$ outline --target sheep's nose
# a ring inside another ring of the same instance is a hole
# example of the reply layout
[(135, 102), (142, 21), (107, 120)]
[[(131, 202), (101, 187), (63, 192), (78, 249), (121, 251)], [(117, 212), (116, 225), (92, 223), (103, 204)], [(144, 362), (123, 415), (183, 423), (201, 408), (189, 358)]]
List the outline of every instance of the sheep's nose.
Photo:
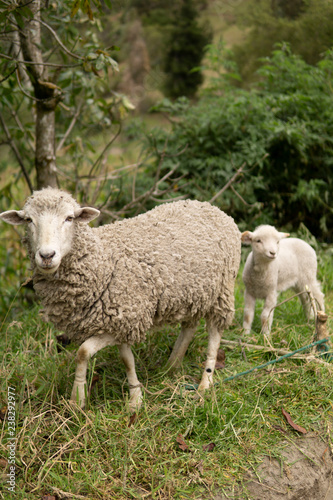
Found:
[(55, 254), (55, 251), (48, 251), (50, 252), (44, 251), (39, 251), (39, 254), (41, 258), (45, 260), (53, 258)]
[(273, 257), (277, 254), (276, 253), (275, 251), (271, 251), (269, 252), (272, 257)]

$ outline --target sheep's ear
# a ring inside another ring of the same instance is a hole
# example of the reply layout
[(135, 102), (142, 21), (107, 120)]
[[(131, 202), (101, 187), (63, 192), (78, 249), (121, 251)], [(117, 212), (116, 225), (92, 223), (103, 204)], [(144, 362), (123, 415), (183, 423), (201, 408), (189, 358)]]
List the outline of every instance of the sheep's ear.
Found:
[(242, 243), (249, 245), (252, 243), (253, 233), (249, 231), (246, 231), (242, 233), (241, 238)]
[(282, 239), (286, 238), (290, 236), (290, 234), (288, 233), (279, 232), (279, 238)]
[(24, 223), (25, 222), (24, 213), (23, 211), (9, 210), (11, 211), (7, 211), (0, 214), (0, 218), (4, 221), (12, 225), (20, 225)]
[(100, 212), (100, 211), (94, 208), (88, 207), (77, 209), (74, 214), (75, 219), (79, 222), (85, 222), (87, 223), (93, 220), (99, 216)]

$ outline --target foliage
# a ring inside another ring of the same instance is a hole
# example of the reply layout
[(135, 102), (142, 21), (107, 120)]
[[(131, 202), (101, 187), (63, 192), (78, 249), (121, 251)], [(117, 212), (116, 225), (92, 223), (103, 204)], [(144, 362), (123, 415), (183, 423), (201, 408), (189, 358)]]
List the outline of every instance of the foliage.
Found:
[[(2, 82), (0, 89), (0, 110), (1, 124), (6, 140), (0, 144), (2, 148), (10, 146), (10, 152), (6, 149), (4, 166), (12, 162), (16, 177), (15, 182), (19, 182), (23, 172), (29, 183), (30, 189), (36, 184), (34, 171), (36, 146), (39, 140), (35, 126), (36, 117), (35, 112), (36, 103), (44, 105), (47, 100), (34, 97), (37, 86), (57, 93), (57, 100), (55, 121), (56, 125), (56, 149), (59, 183), (71, 189), (71, 181), (77, 184), (77, 191), (82, 189), (79, 178), (87, 174), (97, 158), (95, 136), (96, 131), (108, 130), (110, 135), (115, 132), (119, 124), (119, 116), (128, 106), (126, 100), (119, 96), (112, 94), (109, 89), (109, 79), (118, 68), (117, 63), (110, 54), (118, 49), (114, 44), (108, 48), (101, 46), (98, 35), (102, 28), (102, 11), (99, 1), (57, 1), (42, 3), (37, 23), (41, 27), (40, 54), (45, 80), (36, 82), (34, 73), (30, 75), (30, 69), (37, 65), (22, 61), (22, 56), (15, 48), (18, 44), (18, 28), (23, 29), (36, 19), (36, 14), (32, 11), (33, 3), (25, 5), (0, 2), (0, 26), (3, 54), (0, 55), (0, 75)], [(3, 181), (0, 187), (5, 190), (11, 186), (12, 178), (9, 182)], [(82, 142), (86, 152), (82, 153)], [(44, 134), (46, 129), (39, 131)]]
[[(167, 111), (183, 109), (174, 121), (171, 134), (158, 130), (147, 137), (148, 147), (160, 148), (162, 144), (167, 143), (165, 166), (168, 170), (179, 161), (179, 172), (185, 175), (189, 184), (180, 191), (193, 197), (204, 200), (211, 199), (227, 182), (240, 166), (247, 164), (235, 185), (221, 197), (217, 198), (216, 203), (233, 216), (241, 228), (268, 221), (278, 226), (286, 225), (296, 229), (302, 222), (314, 235), (331, 240), (332, 236), (333, 209), (329, 201), (333, 181), (332, 168), (333, 126), (331, 76), (333, 69), (333, 53), (329, 51), (316, 66), (311, 66), (292, 53), (287, 44), (282, 44), (264, 61), (260, 73), (261, 83), (258, 88), (248, 91), (231, 86), (230, 71), (213, 77), (213, 81), (197, 104), (186, 109), (177, 102), (173, 104), (164, 102), (158, 109)], [(172, 159), (171, 155), (183, 150), (180, 157)]]
[(200, 70), (192, 71), (200, 65), (204, 55), (205, 48), (210, 38), (209, 32), (197, 23), (198, 13), (195, 7), (193, 0), (183, 0), (180, 7), (175, 14), (173, 25), (167, 45), (164, 61), (164, 70), (166, 74), (165, 89), (165, 94), (170, 97), (175, 98), (181, 96), (193, 97), (203, 80), (202, 74)]
[[(263, 456), (278, 457), (282, 472), (290, 463), (281, 451), (286, 439), (299, 446), (298, 437), (284, 419), (280, 409), (288, 411), (295, 422), (331, 445), (333, 438), (330, 425), (332, 417), (332, 363), (291, 359), (225, 383), (225, 378), (275, 359), (275, 355), (257, 350), (245, 350), (245, 360), (240, 347), (226, 349), (226, 367), (215, 374), (216, 385), (201, 399), (196, 393), (185, 391), (185, 384), (195, 382), (201, 373), (207, 346), (207, 337), (202, 324), (185, 357), (183, 370), (171, 377), (162, 370), (177, 335), (176, 329), (165, 329), (148, 335), (146, 342), (133, 347), (139, 378), (148, 389), (142, 409), (131, 419), (124, 401), (128, 392), (124, 369), (115, 348), (108, 348), (98, 353), (90, 365), (89, 380), (95, 380), (88, 408), (81, 410), (68, 404), (74, 373), (75, 347), (70, 345), (66, 349), (56, 344), (56, 330), (41, 321), (38, 306), (17, 313), (14, 321), (3, 324), (0, 339), (1, 360), (0, 411), (3, 438), (0, 444), (1, 467), (4, 475), (8, 472), (7, 421), (8, 387), (14, 388), (16, 407), (16, 481), (15, 498), (31, 500), (45, 496), (127, 499), (145, 497), (171, 499), (212, 497), (226, 488), (233, 488), (246, 472), (261, 462)], [(295, 297), (276, 309), (272, 342), (276, 348), (298, 349), (312, 341), (314, 324), (306, 324), (299, 301)], [(234, 326), (224, 333), (223, 339), (239, 341), (243, 306), (241, 276), (240, 271), (236, 287), (236, 315)], [(320, 275), (328, 277), (324, 287), (327, 309), (332, 310), (332, 293), (329, 288), (332, 278), (331, 254), (319, 248)], [(262, 334), (256, 333), (247, 342), (263, 344)], [(184, 452), (176, 442), (180, 433), (189, 449)], [(259, 310), (253, 327), (259, 331)], [(212, 444), (208, 451), (204, 446)]]
[(323, 53), (331, 48), (332, 44), (333, 16), (333, 0), (298, 0), (293, 2), (282, 0), (250, 0), (237, 6), (235, 13), (237, 24), (248, 32), (246, 38), (239, 46), (234, 47), (235, 57), (245, 82), (249, 82), (256, 78), (255, 71), (259, 65), (259, 58), (270, 55), (275, 43), (284, 41), (289, 43), (294, 53), (300, 55), (308, 64), (315, 64), (320, 60)]

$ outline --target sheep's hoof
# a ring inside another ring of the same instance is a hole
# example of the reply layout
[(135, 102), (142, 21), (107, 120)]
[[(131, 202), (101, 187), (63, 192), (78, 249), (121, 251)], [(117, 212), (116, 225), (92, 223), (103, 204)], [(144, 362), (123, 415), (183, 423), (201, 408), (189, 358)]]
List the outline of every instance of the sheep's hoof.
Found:
[(71, 403), (76, 403), (79, 407), (83, 409), (85, 406), (85, 386), (81, 386), (74, 384), (71, 395), (70, 400)]
[(129, 404), (129, 408), (131, 412), (134, 412), (139, 410), (142, 404), (143, 397), (142, 396), (141, 387), (136, 387), (138, 388), (131, 389), (130, 394)]
[(197, 390), (200, 393), (202, 393), (209, 389), (212, 385), (212, 381), (208, 379), (205, 380), (200, 382), (200, 383)]
[(79, 404), (76, 400), (70, 399), (68, 401), (70, 405), (73, 409), (78, 407), (82, 409), (86, 408), (85, 407), (85, 402), (79, 402)]

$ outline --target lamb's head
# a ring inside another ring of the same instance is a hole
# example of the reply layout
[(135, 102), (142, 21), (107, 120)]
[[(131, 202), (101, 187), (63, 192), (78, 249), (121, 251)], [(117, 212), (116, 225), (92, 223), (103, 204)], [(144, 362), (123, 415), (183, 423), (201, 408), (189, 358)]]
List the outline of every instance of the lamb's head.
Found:
[(0, 218), (6, 222), (13, 225), (27, 224), (27, 233), (29, 246), (36, 265), (39, 271), (45, 274), (53, 273), (57, 270), (61, 263), (62, 258), (70, 252), (75, 231), (74, 227), (77, 222), (83, 222), (87, 223), (95, 218), (99, 215), (99, 211), (90, 207), (81, 208), (71, 195), (58, 189), (50, 188), (46, 188), (39, 191), (35, 191), (32, 196), (28, 198), (22, 210), (12, 210), (1, 213)]
[(273, 260), (277, 257), (279, 249), (279, 244), (280, 240), (289, 236), (289, 233), (285, 233), (277, 231), (274, 226), (266, 225), (262, 225), (257, 227), (254, 232), (246, 231), (242, 234), (241, 239), (244, 244), (248, 244), (252, 245), (252, 250), (256, 257), (268, 261)]

